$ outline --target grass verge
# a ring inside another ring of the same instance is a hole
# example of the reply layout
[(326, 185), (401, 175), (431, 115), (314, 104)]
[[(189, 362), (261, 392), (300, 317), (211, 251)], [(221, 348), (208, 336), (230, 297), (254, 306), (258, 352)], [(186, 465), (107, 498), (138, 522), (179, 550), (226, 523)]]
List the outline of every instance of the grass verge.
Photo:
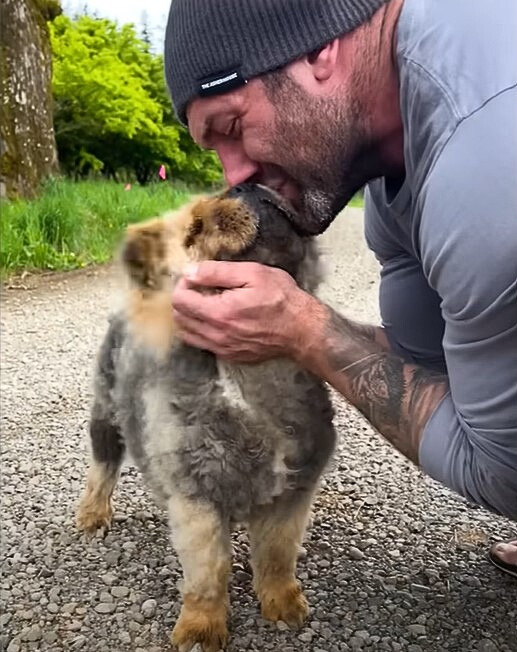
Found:
[(40, 197), (32, 201), (1, 202), (0, 271), (3, 278), (24, 270), (66, 270), (109, 261), (127, 224), (140, 221), (178, 207), (190, 197), (187, 189), (173, 187), (169, 183), (155, 184), (145, 187), (134, 185), (126, 191), (123, 184), (105, 181), (92, 181), (76, 182), (60, 179), (55, 179), (46, 183)]

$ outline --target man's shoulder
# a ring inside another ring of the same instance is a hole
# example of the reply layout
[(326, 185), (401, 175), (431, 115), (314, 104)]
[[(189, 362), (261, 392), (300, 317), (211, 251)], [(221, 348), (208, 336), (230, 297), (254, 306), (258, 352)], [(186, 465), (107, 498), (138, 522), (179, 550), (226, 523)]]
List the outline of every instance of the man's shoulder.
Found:
[[(392, 257), (403, 251), (420, 259), (421, 219), (424, 208), (434, 224), (449, 219), (454, 206), (462, 207), (461, 223), (468, 227), (470, 205), (475, 194), (470, 192), (470, 185), (482, 182), (469, 176), (470, 159), (474, 158), (476, 179), (485, 179), (483, 189), (494, 206), (516, 186), (514, 182), (504, 187), (505, 171), (515, 172), (512, 162), (516, 150), (511, 145), (517, 137), (517, 58), (513, 56), (517, 26), (517, 4), (512, 0), (501, 0), (495, 12), (492, 4), (464, 0), (405, 0), (398, 25), (397, 55), (400, 77), (400, 95), (404, 137), (405, 180), (397, 193), (390, 193), (385, 178), (370, 182), (366, 210), (366, 231), (370, 246), (381, 258)], [(440, 216), (429, 205), (447, 204)], [(436, 228), (447, 231), (447, 225)]]
[(460, 0), (405, 0), (398, 27), (396, 52), (400, 83), (400, 106), (404, 132), (406, 173), (413, 195), (418, 194), (445, 145), (460, 123), (517, 82), (517, 57), (513, 56), (517, 29), (517, 4), (512, 0), (503, 0), (497, 3), (497, 12), (490, 3)]
[(517, 57), (513, 56), (515, 51), (515, 35), (517, 31), (517, 3), (513, 0), (499, 0), (496, 4), (466, 0), (405, 0), (398, 24), (396, 52), (402, 86), (413, 96), (415, 90), (412, 86), (415, 76), (421, 83), (424, 78), (429, 82), (428, 92), (433, 91), (447, 101), (453, 113), (458, 119), (462, 119), (498, 93), (517, 82)]

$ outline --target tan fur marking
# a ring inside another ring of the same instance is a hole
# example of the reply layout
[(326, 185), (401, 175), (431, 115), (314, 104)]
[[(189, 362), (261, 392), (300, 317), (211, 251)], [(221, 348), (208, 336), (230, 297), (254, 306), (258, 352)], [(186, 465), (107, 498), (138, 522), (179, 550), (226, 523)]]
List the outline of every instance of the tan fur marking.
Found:
[(312, 498), (309, 494), (306, 499), (299, 502), (290, 513), (275, 512), (275, 507), (262, 510), (260, 514), (250, 519), (249, 527), (254, 587), (261, 604), (263, 618), (274, 621), (282, 620), (293, 627), (300, 627), (309, 613), (308, 605), (295, 574), (298, 553), (309, 516)]
[(203, 652), (216, 652), (225, 647), (228, 637), (227, 622), (227, 604), (224, 600), (220, 601), (210, 600), (202, 600), (185, 594), (180, 615), (171, 635), (171, 641), (181, 652), (189, 650), (197, 644), (201, 645)]
[(261, 603), (261, 611), (263, 619), (274, 621), (282, 620), (291, 627), (296, 628), (301, 627), (309, 613), (309, 606), (298, 581), (287, 578), (284, 582), (280, 581), (276, 582), (270, 581), (264, 583), (261, 588), (261, 592), (259, 596)]
[(76, 522), (78, 529), (90, 534), (101, 528), (110, 528), (113, 512), (111, 502), (111, 498), (118, 479), (118, 471), (114, 471), (112, 467), (105, 463), (100, 463), (93, 460), (88, 471), (86, 487), (78, 507), (76, 518)]
[(200, 643), (204, 652), (217, 652), (225, 643), (227, 636), (226, 622), (228, 605), (227, 583), (230, 570), (230, 539), (228, 525), (223, 523), (213, 507), (207, 504), (188, 499), (180, 495), (175, 495), (169, 502), (169, 517), (173, 544), (181, 562), (184, 578), (183, 596), (184, 602), (178, 621), (173, 631), (172, 640), (181, 652), (189, 650), (196, 643)]
[(127, 292), (126, 305), (127, 319), (131, 326), (133, 335), (145, 345), (163, 355), (170, 349), (175, 333), (171, 299), (174, 285), (185, 264), (189, 259), (182, 245), (186, 216), (183, 211), (171, 215), (128, 227), (127, 236), (122, 255), (124, 268), (130, 280)]
[(171, 347), (176, 331), (171, 300), (173, 286), (171, 280), (169, 292), (162, 291), (156, 292), (141, 290), (134, 288), (129, 291), (127, 303), (127, 318), (131, 325), (133, 335), (143, 343), (160, 354), (165, 354)]

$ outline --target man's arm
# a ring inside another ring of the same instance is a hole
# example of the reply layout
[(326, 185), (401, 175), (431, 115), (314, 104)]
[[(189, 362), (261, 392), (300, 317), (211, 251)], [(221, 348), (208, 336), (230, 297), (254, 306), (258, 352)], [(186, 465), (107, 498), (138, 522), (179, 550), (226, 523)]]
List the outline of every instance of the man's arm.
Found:
[(311, 327), (310, 340), (306, 344), (301, 337), (299, 350), (296, 356), (303, 365), (328, 382), (351, 403), (362, 412), (374, 427), (403, 454), (417, 464), (419, 447), (424, 429), (431, 414), (448, 391), (448, 376), (407, 363), (390, 351), (389, 344), (382, 328), (358, 324), (341, 316), (331, 309), (321, 304), (318, 309), (314, 304), (311, 312), (318, 315), (318, 328)]

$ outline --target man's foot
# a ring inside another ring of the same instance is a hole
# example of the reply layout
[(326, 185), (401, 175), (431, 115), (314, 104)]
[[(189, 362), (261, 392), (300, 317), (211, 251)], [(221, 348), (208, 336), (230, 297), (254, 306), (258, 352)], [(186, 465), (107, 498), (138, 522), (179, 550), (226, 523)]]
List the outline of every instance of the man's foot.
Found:
[(517, 578), (517, 540), (506, 542), (498, 542), (491, 547), (488, 554), (489, 559), (493, 565), (502, 571)]

